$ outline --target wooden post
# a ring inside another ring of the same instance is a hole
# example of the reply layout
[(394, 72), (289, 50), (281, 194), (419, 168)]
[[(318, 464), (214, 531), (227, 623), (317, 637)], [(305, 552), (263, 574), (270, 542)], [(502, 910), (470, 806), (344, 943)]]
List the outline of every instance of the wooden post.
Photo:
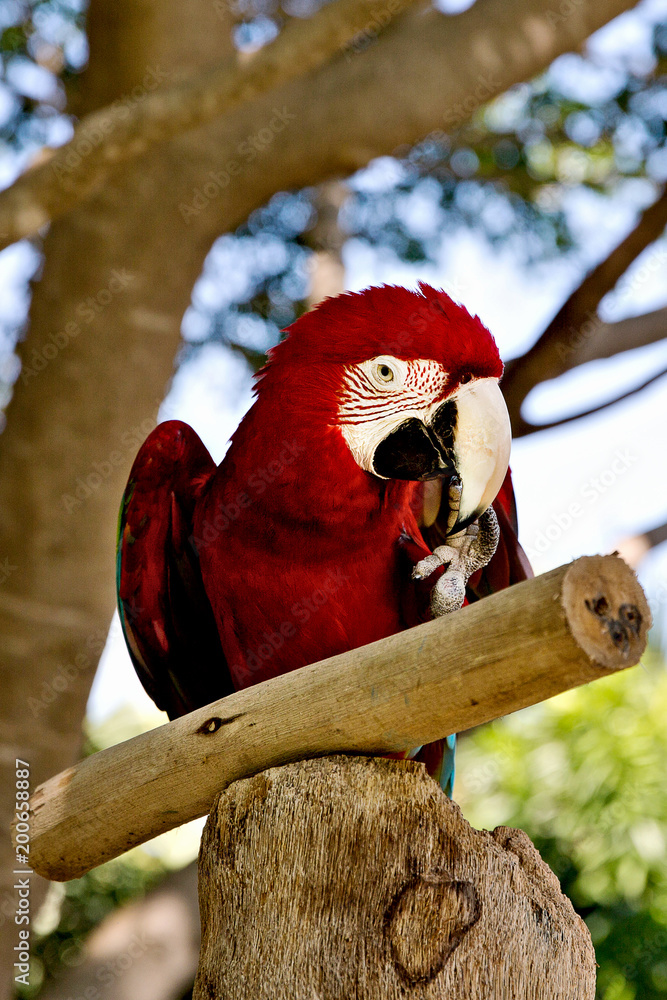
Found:
[(558, 882), (524, 833), (501, 826), (492, 833), (473, 830), (419, 763), (336, 756), (273, 768), (234, 783), (217, 797), (206, 826), (200, 854), (200, 906), (203, 940), (193, 1000), (489, 1000), (592, 1000), (595, 992), (595, 958), (588, 930), (561, 892)]
[(208, 812), (217, 793), (232, 781), (290, 761), (340, 752), (368, 754), (407, 750), (507, 714), (638, 662), (645, 648), (651, 613), (635, 575), (619, 557), (587, 557), (487, 598), (456, 613), (243, 690), (152, 731), (91, 756), (39, 786), (32, 798), (30, 862), (38, 873), (54, 880), (68, 880), (156, 835)]

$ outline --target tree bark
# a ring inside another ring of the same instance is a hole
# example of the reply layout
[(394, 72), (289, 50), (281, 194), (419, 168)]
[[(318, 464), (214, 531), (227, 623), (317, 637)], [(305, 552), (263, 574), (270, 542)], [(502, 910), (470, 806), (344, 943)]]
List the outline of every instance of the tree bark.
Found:
[[(141, 438), (151, 429), (173, 367), (182, 316), (211, 240), (201, 241), (195, 224), (187, 241), (177, 223), (179, 159), (173, 152), (142, 163), (92, 201), (52, 227), (45, 241), (43, 274), (34, 286), (28, 338), (22, 346), (25, 381), (19, 379), (8, 413), (7, 427), (0, 439), (0, 560), (11, 570), (0, 588), (0, 779), (0, 829), (7, 831), (13, 814), (15, 757), (30, 762), (32, 788), (79, 756), (86, 701), (114, 607), (113, 557), (117, 511), (124, 480)], [(232, 48), (229, 28), (208, 0), (197, 0), (186, 7), (177, 0), (146, 2), (93, 0), (89, 14), (90, 66), (82, 83), (86, 111), (108, 103), (161, 74), (169, 76), (215, 61)], [(10, 996), (18, 929), (13, 922), (17, 901), (11, 840), (5, 833), (0, 839), (0, 923), (0, 997)], [(31, 915), (35, 918), (46, 886), (32, 876)]]
[(202, 917), (202, 952), (192, 1000), (339, 1000), (349, 996), (364, 1000), (508, 1000), (592, 1000), (595, 990), (595, 958), (588, 930), (560, 891), (559, 884), (524, 833), (501, 826), (492, 833), (473, 830), (419, 763), (337, 756), (274, 768), (235, 783), (219, 795), (207, 822), (200, 851), (200, 909)]

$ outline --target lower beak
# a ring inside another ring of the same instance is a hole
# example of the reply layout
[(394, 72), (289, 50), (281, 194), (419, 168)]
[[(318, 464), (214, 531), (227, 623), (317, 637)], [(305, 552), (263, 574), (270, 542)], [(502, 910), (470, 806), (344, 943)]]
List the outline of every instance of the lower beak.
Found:
[(439, 478), (456, 472), (452, 461), (432, 430), (417, 418), (408, 418), (379, 443), (373, 455), (373, 471), (382, 478), (421, 481)]

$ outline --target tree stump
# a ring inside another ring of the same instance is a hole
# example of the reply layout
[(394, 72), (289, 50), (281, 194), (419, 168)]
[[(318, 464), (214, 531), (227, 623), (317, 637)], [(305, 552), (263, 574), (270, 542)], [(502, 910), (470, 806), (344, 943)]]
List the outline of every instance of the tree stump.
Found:
[(218, 796), (206, 824), (200, 854), (200, 905), (203, 941), (193, 1000), (464, 1000), (585, 1000), (595, 993), (595, 958), (588, 930), (561, 892), (558, 881), (523, 832), (499, 826), (493, 833), (474, 830), (419, 763), (378, 758), (334, 756), (288, 764), (233, 783)]

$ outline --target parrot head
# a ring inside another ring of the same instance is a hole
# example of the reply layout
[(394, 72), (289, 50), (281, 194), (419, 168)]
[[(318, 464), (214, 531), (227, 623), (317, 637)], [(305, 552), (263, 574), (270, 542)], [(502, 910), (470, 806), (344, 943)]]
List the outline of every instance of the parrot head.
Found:
[(378, 481), (401, 480), (425, 483), (425, 492), (457, 477), (462, 487), (459, 511), (450, 533), (459, 531), (478, 518), (494, 500), (504, 480), (509, 462), (511, 433), (508, 412), (498, 384), (503, 368), (495, 341), (485, 326), (445, 293), (420, 282), (418, 292), (395, 286), (380, 286), (327, 299), (288, 328), (288, 337), (270, 352), (270, 362), (260, 375), (260, 381), (278, 370), (308, 371), (308, 386), (313, 407), (326, 417), (327, 425), (337, 428), (358, 468)]

